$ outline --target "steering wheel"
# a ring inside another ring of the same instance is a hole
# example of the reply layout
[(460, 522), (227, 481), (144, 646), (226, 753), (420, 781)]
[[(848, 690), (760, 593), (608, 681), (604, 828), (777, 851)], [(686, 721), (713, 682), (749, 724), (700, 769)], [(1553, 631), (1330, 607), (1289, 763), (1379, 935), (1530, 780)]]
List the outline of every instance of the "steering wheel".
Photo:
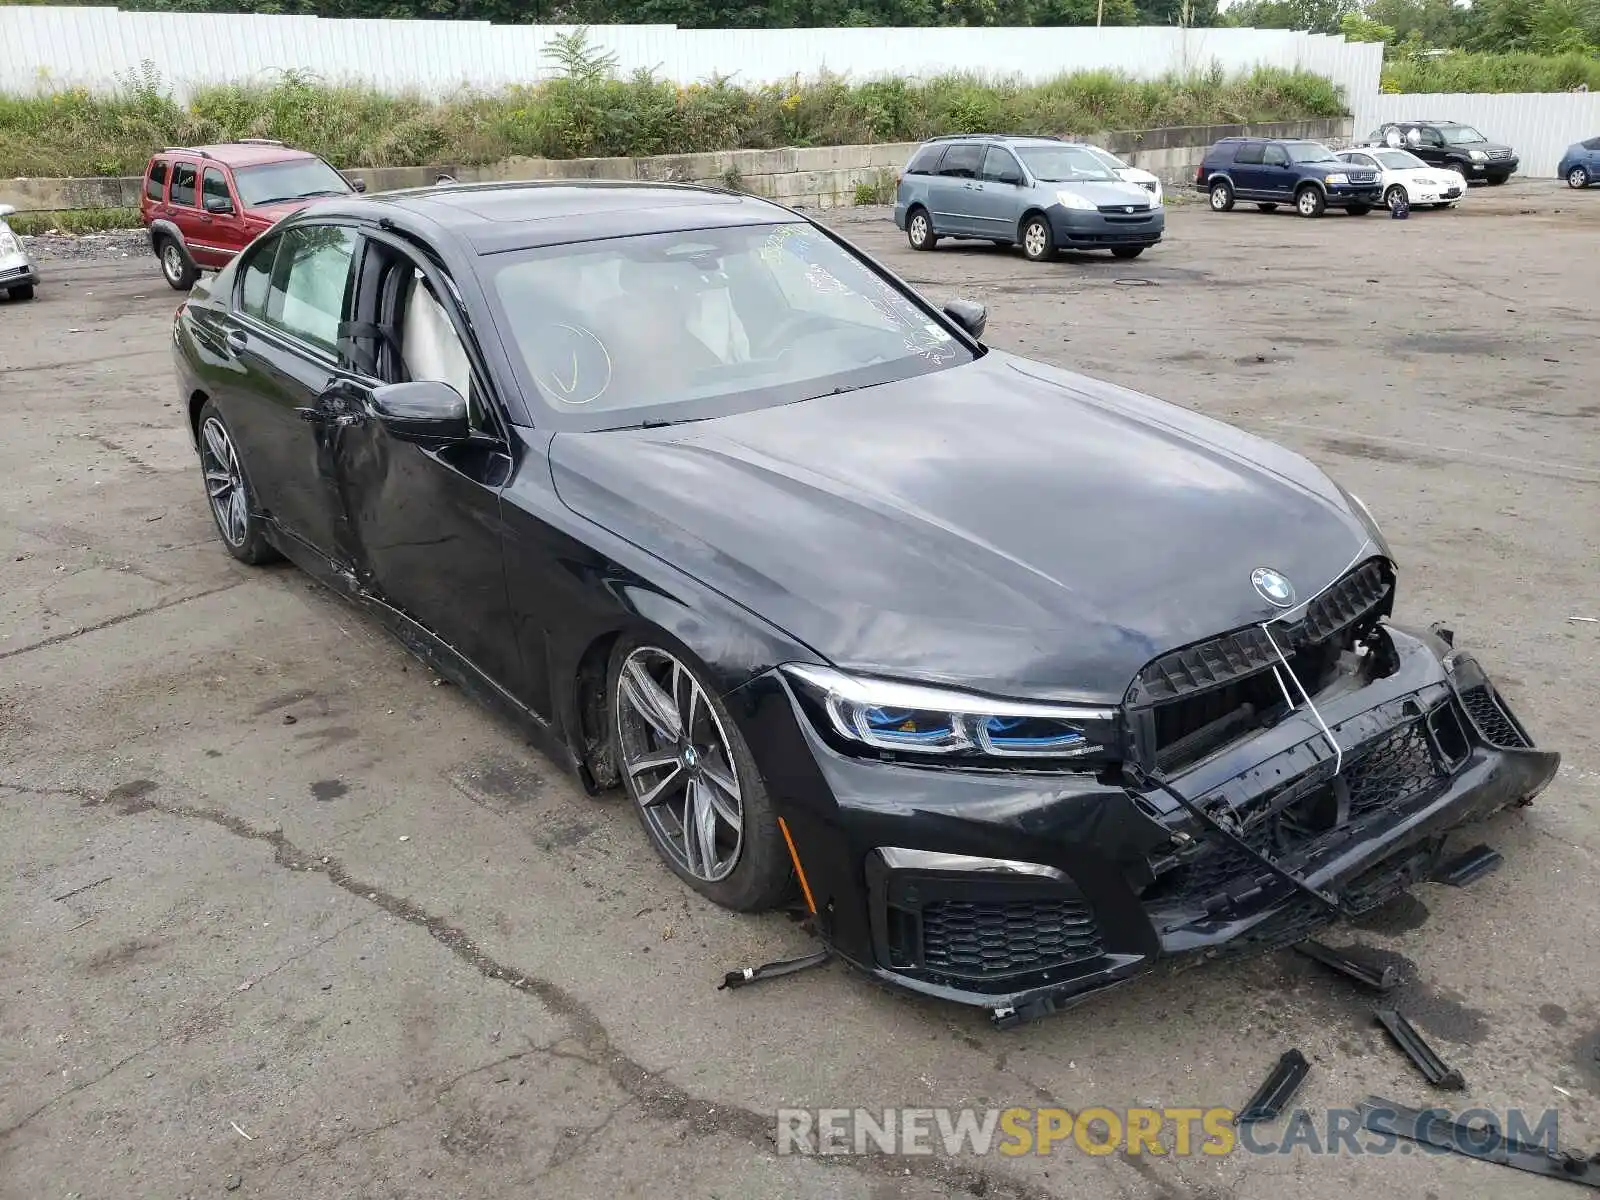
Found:
[[(835, 324), (834, 320), (820, 314), (801, 312), (786, 318), (761, 341), (757, 353), (763, 357), (768, 356), (776, 346), (793, 339), (800, 331), (812, 326), (819, 327), (819, 332), (823, 329), (831, 329)], [(789, 352), (793, 346), (788, 346), (778, 352), (780, 356)]]

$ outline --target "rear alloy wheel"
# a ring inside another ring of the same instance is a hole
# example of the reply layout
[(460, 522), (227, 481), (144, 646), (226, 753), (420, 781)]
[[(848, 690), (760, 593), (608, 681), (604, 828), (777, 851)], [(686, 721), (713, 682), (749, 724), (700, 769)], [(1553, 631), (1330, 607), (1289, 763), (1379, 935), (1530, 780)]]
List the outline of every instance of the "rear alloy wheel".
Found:
[(1587, 170), (1582, 166), (1576, 166), (1565, 176), (1569, 187), (1576, 190), (1586, 188), (1590, 182), (1590, 177)]
[(1233, 187), (1226, 179), (1214, 181), (1209, 190), (1209, 201), (1211, 209), (1218, 212), (1224, 212), (1231, 211), (1234, 206), (1235, 199)]
[(232, 437), (216, 407), (209, 400), (201, 410), (198, 437), (199, 455), (209, 503), (216, 526), (230, 554), (244, 563), (258, 565), (276, 560), (280, 556), (267, 540), (262, 519), (257, 513)]
[(791, 894), (792, 869), (776, 817), (750, 753), (730, 715), (680, 653), (646, 641), (624, 638), (613, 652), (608, 679), (615, 755), (624, 785), (657, 852), (681, 879), (716, 903), (742, 912), (773, 907)]
[(159, 253), (163, 274), (170, 286), (177, 290), (188, 291), (199, 278), (199, 271), (181, 245), (174, 238), (164, 238), (160, 244)]
[(913, 250), (922, 251), (932, 250), (937, 245), (937, 237), (933, 231), (930, 217), (926, 210), (920, 207), (913, 207), (908, 214), (906, 227), (908, 242)]
[(1255, 205), (1259, 211), (1266, 213), (1275, 212), (1279, 206), (1275, 203), (1265, 202), (1259, 202)]
[(1301, 217), (1312, 218), (1321, 217), (1326, 210), (1326, 201), (1321, 191), (1315, 186), (1306, 186), (1299, 191), (1295, 198), (1296, 211)]
[(1384, 195), (1384, 203), (1392, 212), (1398, 209), (1407, 202), (1407, 193), (1401, 185), (1397, 184), (1387, 189)]
[(1119, 259), (1134, 259), (1140, 256), (1147, 247), (1141, 246), (1119, 246), (1111, 248), (1113, 256)]
[(1021, 232), (1021, 242), (1025, 256), (1032, 261), (1042, 261), (1052, 257), (1055, 252), (1054, 238), (1048, 222), (1043, 216), (1035, 215), (1026, 219)]

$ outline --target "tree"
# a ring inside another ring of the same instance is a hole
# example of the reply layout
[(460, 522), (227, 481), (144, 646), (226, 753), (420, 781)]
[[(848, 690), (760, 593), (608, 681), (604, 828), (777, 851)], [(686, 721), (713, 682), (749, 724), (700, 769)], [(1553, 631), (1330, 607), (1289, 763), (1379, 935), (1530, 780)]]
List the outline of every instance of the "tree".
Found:
[(1340, 33), (1340, 21), (1347, 12), (1357, 11), (1355, 0), (1243, 0), (1225, 11), (1223, 19), (1228, 26), (1291, 29), (1327, 34)]
[(1393, 27), (1382, 24), (1358, 12), (1347, 12), (1340, 18), (1340, 31), (1348, 42), (1378, 42), (1388, 44), (1396, 41), (1396, 31)]

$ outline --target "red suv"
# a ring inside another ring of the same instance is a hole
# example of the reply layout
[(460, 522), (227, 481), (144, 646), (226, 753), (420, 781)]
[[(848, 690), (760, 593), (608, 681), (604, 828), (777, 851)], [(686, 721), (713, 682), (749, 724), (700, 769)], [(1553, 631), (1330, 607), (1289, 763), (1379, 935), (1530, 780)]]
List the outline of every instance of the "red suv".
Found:
[(222, 144), (163, 150), (152, 157), (146, 168), (140, 214), (169, 285), (182, 291), (191, 288), (202, 269), (219, 269), (264, 230), (319, 198), (366, 191), (364, 183), (350, 181), (317, 155), (258, 138)]

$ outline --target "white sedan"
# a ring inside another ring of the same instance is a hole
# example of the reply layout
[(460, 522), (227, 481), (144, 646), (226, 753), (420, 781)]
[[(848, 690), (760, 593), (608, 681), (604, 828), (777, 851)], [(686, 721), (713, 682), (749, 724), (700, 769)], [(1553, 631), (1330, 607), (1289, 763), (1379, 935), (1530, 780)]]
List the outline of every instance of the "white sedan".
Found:
[(1406, 150), (1384, 147), (1366, 147), (1338, 152), (1338, 158), (1353, 165), (1375, 168), (1380, 172), (1380, 184), (1385, 204), (1393, 210), (1403, 198), (1409, 206), (1454, 207), (1467, 192), (1467, 182), (1458, 172), (1450, 168), (1430, 166)]
[(11, 205), (0, 205), (0, 292), (6, 293), (11, 300), (27, 300), (33, 297), (37, 274), (20, 240), (11, 229), (5, 219), (15, 211)]
[(1162, 186), (1158, 176), (1148, 171), (1130, 165), (1105, 149), (1087, 144), (1081, 144), (1082, 148), (1087, 151), (1122, 180), (1139, 186), (1154, 195), (1154, 203), (1158, 205), (1163, 204)]

